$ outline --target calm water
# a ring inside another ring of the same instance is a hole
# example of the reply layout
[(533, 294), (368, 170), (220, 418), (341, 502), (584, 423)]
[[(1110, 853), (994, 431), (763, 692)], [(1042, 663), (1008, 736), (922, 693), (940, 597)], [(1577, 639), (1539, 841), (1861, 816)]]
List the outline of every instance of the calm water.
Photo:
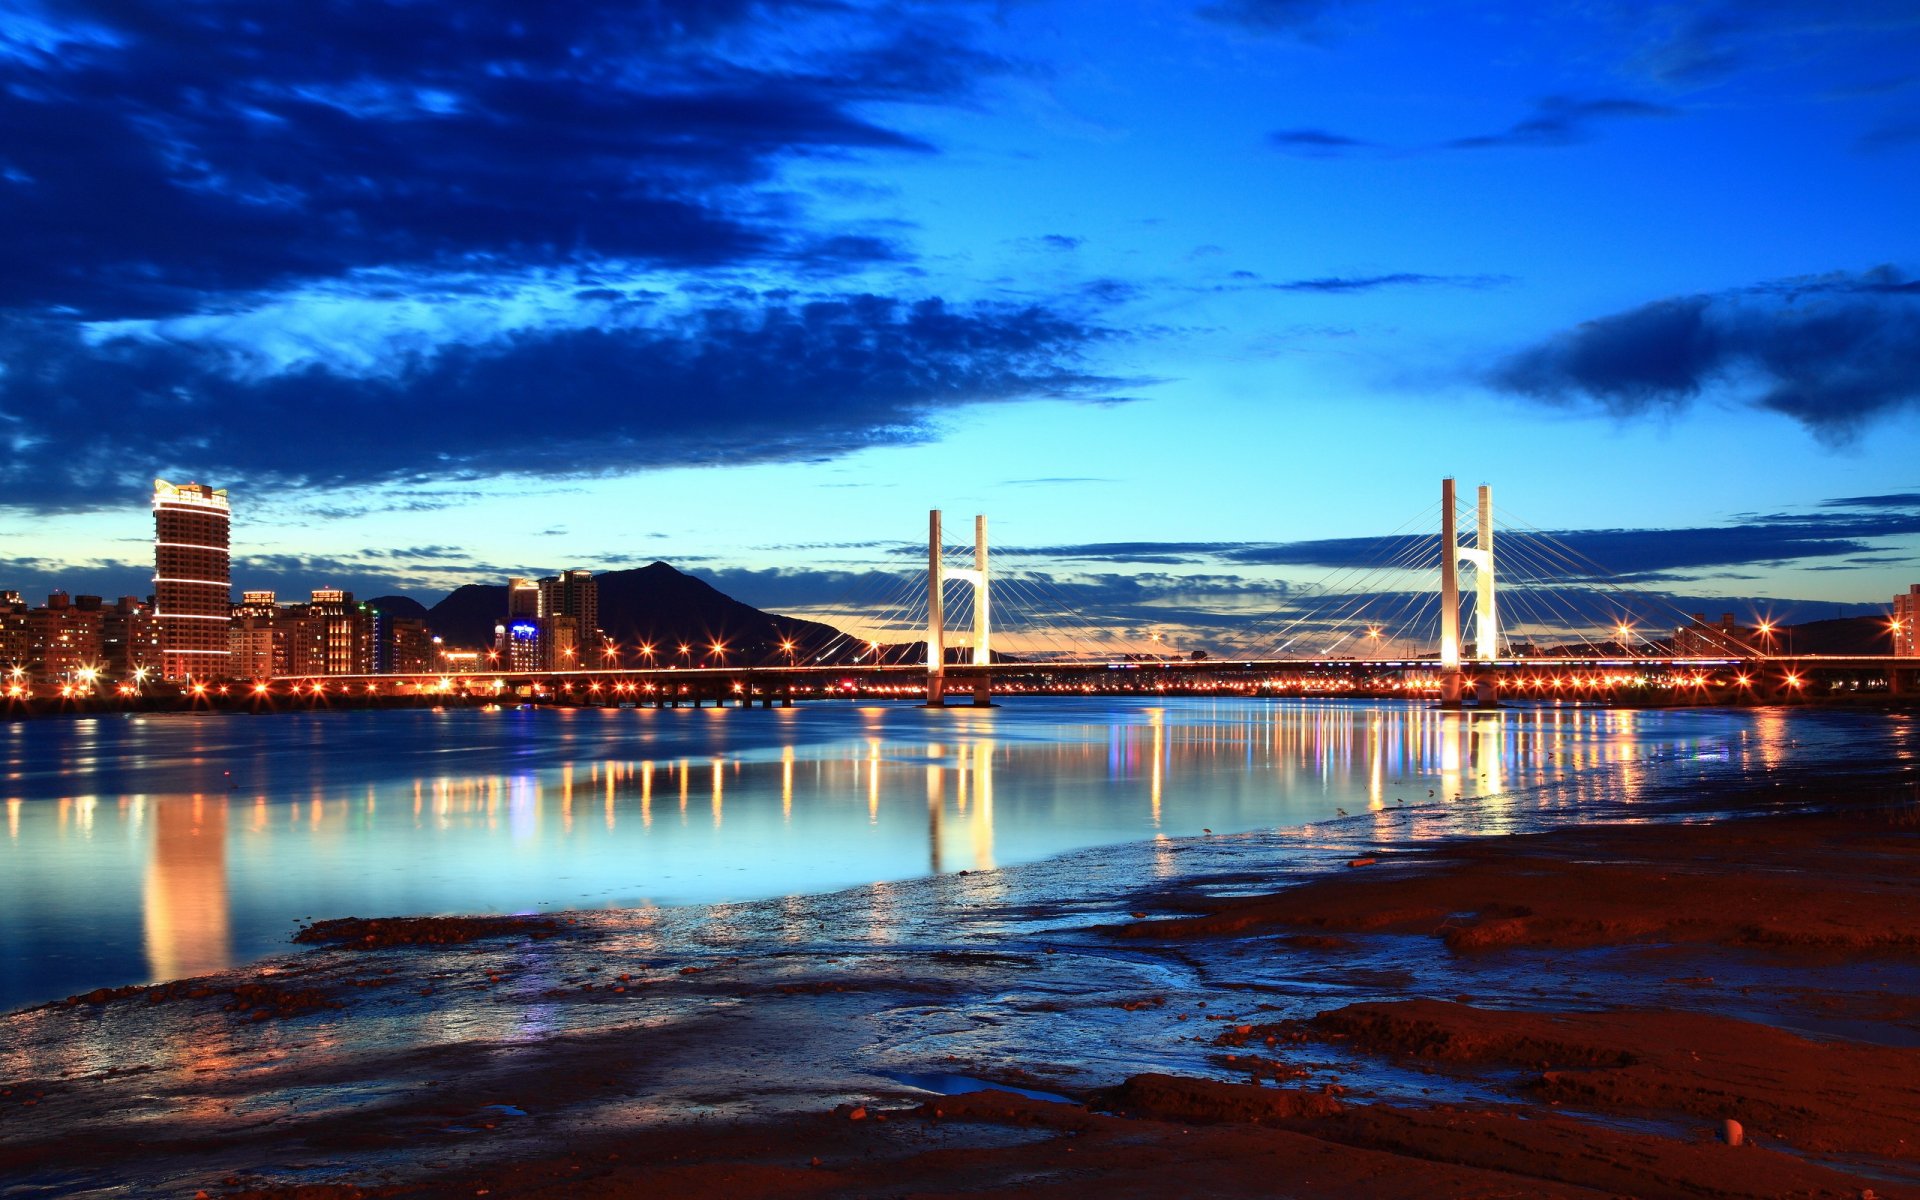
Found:
[(1543, 814), (1600, 794), (1620, 798), (1647, 776), (1697, 763), (1745, 764), (1784, 755), (1790, 742), (1842, 738), (1845, 731), (1776, 713), (1515, 710), (1476, 718), (1393, 704), (1190, 701), (1156, 704), (1093, 699), (1032, 701), (988, 711), (813, 705), (781, 710), (477, 710), (48, 720), (0, 726), (5, 826), (0, 834), (0, 1010), (99, 986), (200, 974), (284, 949), (298, 921), (319, 917), (693, 903), (822, 892), (875, 881), (1009, 865), (1091, 845), (1295, 825), (1407, 802)]

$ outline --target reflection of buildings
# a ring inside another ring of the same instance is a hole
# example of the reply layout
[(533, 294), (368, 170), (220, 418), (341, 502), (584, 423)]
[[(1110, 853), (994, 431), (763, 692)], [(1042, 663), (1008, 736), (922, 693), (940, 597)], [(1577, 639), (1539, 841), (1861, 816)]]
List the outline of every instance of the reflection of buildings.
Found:
[(146, 950), (151, 975), (158, 981), (206, 974), (231, 966), (228, 899), (225, 863), (226, 799), (162, 799), (152, 805), (153, 838), (144, 891)]

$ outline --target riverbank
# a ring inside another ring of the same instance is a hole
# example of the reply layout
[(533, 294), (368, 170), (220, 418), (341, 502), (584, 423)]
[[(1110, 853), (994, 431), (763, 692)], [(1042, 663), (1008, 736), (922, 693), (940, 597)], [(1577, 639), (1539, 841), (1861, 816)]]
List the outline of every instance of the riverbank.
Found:
[[(101, 991), (12, 1015), (0, 1022), (0, 1172), (18, 1196), (106, 1193), (219, 1196), (938, 1195), (1005, 1187), (1052, 1196), (1265, 1193), (1304, 1195), (1920, 1196), (1920, 815), (1897, 763), (1875, 776), (1697, 798), (1699, 811), (1770, 809), (1774, 815), (1702, 824), (1622, 824), (1380, 850), (1379, 823), (1440, 820), (1417, 806), (1291, 833), (1165, 842), (813, 898), (701, 909), (579, 913), (528, 922), (325, 925), (319, 947), (262, 967), (178, 984)], [(1286, 860), (1347, 863), (1292, 887), (1269, 864)], [(1741, 1122), (1743, 1146), (1717, 1140), (1726, 1119)]]

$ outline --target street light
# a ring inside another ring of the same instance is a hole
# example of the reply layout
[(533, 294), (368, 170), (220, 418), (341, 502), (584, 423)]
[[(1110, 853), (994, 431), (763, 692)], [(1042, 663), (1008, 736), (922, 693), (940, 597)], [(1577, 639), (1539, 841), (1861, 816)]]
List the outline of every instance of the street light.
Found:
[(795, 657), (796, 643), (791, 639), (783, 639), (780, 644), (781, 649), (787, 656), (789, 660), (789, 667), (795, 665)]

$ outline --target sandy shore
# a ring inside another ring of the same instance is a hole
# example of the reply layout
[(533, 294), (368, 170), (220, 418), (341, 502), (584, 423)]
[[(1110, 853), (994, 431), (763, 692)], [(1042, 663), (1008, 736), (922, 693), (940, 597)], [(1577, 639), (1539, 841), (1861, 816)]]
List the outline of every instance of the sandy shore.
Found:
[[(1825, 812), (1699, 824), (1624, 824), (1371, 851), (1294, 887), (1263, 866), (1258, 838), (1218, 849), (1170, 843), (1032, 869), (711, 910), (581, 914), (529, 921), (341, 923), (315, 930), (318, 946), (269, 965), (204, 980), (91, 993), (0, 1020), (0, 1195), (421, 1196), (938, 1196), (1013, 1189), (1038, 1196), (1920, 1196), (1920, 809), (1881, 783), (1830, 787)], [(1742, 1146), (1721, 1141), (1727, 1119), (1740, 1122)]]

